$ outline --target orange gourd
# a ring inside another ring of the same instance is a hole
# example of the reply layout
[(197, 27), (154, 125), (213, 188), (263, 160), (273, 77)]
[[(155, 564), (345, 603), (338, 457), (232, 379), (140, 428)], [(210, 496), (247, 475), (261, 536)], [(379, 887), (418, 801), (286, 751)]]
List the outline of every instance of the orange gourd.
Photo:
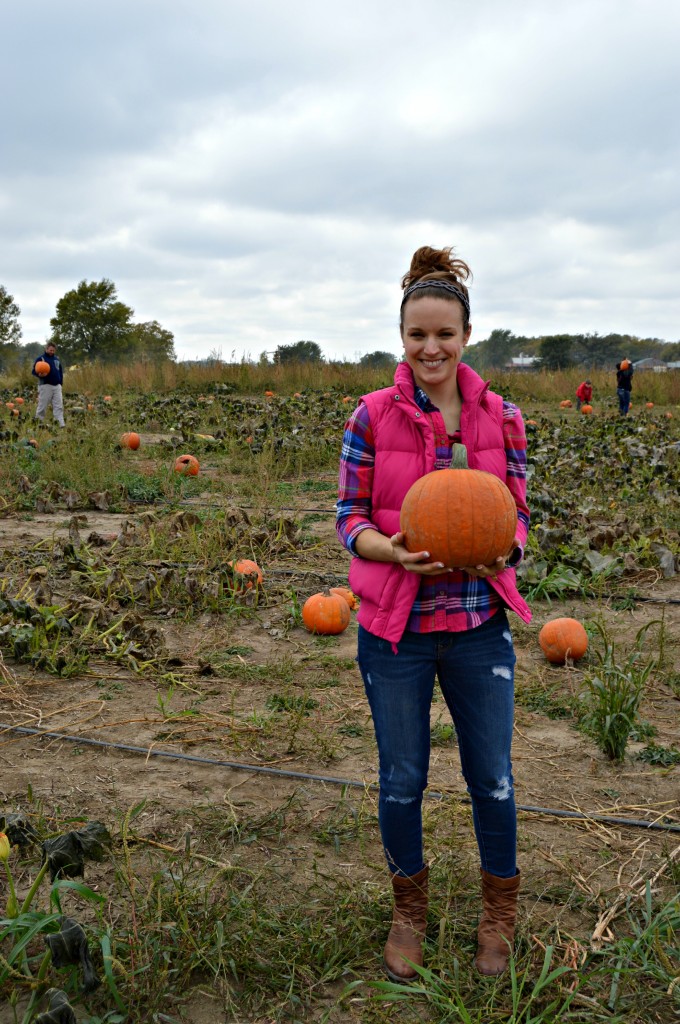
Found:
[(330, 593), (339, 595), (345, 599), (351, 611), (356, 608), (357, 600), (353, 592), (348, 588), (340, 586), (341, 587), (330, 587)]
[(591, 414), (593, 413), (593, 409), (592, 405), (588, 404), (584, 404), (581, 408), (581, 413), (587, 415)]
[(582, 624), (575, 619), (566, 617), (551, 619), (544, 625), (539, 634), (539, 644), (549, 662), (557, 664), (564, 664), (566, 660), (577, 661), (585, 655), (588, 645), (588, 639), (586, 631)]
[(126, 448), (133, 450), (139, 449), (141, 441), (140, 435), (134, 432), (125, 432), (120, 439), (120, 446)]
[(20, 406), (24, 404), (24, 398), (20, 396), (14, 398), (15, 405), (16, 404)]
[(38, 360), (35, 365), (35, 370), (38, 376), (42, 377), (47, 376), (50, 372), (50, 364), (43, 360)]
[(310, 632), (325, 635), (337, 635), (346, 629), (350, 621), (350, 608), (345, 598), (329, 591), (324, 591), (313, 595), (307, 599), (302, 609), (302, 617), (304, 625)]
[(654, 407), (654, 403), (652, 402), (647, 402), (646, 404), (646, 408), (648, 409), (652, 409)]
[(517, 526), (517, 510), (514, 499), (505, 484), (493, 474), (467, 468), (467, 453), (464, 445), (456, 444), (453, 450), (452, 468), (428, 473), (415, 482), (405, 496), (400, 513), (400, 528), (405, 536), (405, 545), (410, 552), (429, 551), (429, 561), (442, 563), (447, 568), (494, 564), (495, 558), (507, 555), (515, 537)]
[(566, 400), (562, 400), (560, 403), (560, 408), (571, 408), (572, 404), (571, 400), (567, 399)]
[(250, 559), (237, 559), (229, 563), (234, 575), (233, 582), (233, 588), (235, 592), (242, 592), (250, 589), (263, 583), (264, 579), (262, 571), (256, 562)]
[(263, 395), (267, 398), (275, 397), (274, 396), (274, 392), (270, 390), (266, 390)]
[(198, 475), (199, 471), (199, 462), (193, 455), (185, 454), (177, 458), (174, 465), (174, 471), (185, 475), (194, 476)]

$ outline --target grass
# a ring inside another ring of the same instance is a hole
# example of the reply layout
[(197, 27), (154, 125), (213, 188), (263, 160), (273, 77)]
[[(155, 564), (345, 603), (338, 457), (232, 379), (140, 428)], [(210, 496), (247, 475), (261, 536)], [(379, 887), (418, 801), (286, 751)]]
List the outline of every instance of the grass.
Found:
[[(71, 417), (65, 436), (41, 430), (37, 452), (6, 438), (0, 512), (41, 530), (0, 552), (3, 596), (31, 602), (27, 619), (2, 612), (2, 644), (8, 664), (22, 673), (20, 717), (39, 700), (40, 715), (54, 711), (51, 670), (68, 677), (68, 707), (81, 689), (115, 720), (139, 713), (156, 742), (202, 754), (205, 740), (225, 758), (313, 771), (372, 780), (375, 754), (369, 716), (349, 637), (312, 637), (300, 628), (300, 608), (308, 595), (346, 571), (347, 560), (322, 528), (331, 523), (339, 440), (350, 405), (341, 399), (389, 382), (354, 366), (297, 368), (221, 364), (215, 367), (89, 367), (67, 378), (68, 404), (111, 391), (111, 409), (96, 401), (92, 417)], [(66, 971), (48, 979), (66, 986), (86, 1024), (182, 1019), (188, 992), (208, 991), (208, 1018), (258, 1022), (472, 1021), (476, 1024), (550, 1024), (554, 1021), (666, 1024), (678, 1015), (678, 858), (670, 838), (617, 835), (605, 845), (602, 832), (519, 823), (525, 884), (513, 970), (497, 982), (477, 977), (471, 967), (479, 900), (470, 807), (454, 799), (427, 802), (425, 835), (433, 882), (425, 969), (417, 986), (399, 992), (382, 981), (380, 961), (390, 910), (373, 792), (306, 785), (293, 792), (278, 778), (211, 786), (204, 779), (187, 797), (178, 775), (170, 798), (131, 813), (107, 801), (114, 839), (111, 860), (88, 867), (88, 881), (104, 899), (101, 910), (67, 889), (62, 897), (65, 912), (81, 906), (104, 988), (85, 1000)], [(497, 376), (494, 384), (531, 414), (533, 403), (543, 403), (541, 422), (529, 439), (535, 518), (522, 588), (535, 601), (569, 601), (577, 613), (588, 594), (604, 607), (611, 594), (631, 609), (650, 586), (657, 533), (674, 520), (674, 462), (635, 459), (625, 480), (630, 502), (625, 526), (617, 523), (620, 473), (628, 443), (671, 442), (677, 435), (677, 421), (583, 422), (555, 411), (550, 404), (575, 389), (575, 374)], [(621, 645), (591, 629), (590, 654), (569, 677), (570, 687), (584, 672), (602, 681), (609, 704), (589, 704), (603, 735), (612, 734), (613, 697), (622, 678), (641, 694), (640, 704), (623, 707), (629, 733), (648, 744), (625, 768), (661, 782), (677, 769), (676, 746), (651, 743), (642, 701), (678, 694), (677, 650), (670, 631)], [(46, 760), (44, 808), (5, 785), (13, 800), (28, 807), (43, 837), (87, 817), (88, 788), (66, 790)], [(530, 670), (517, 684), (517, 705), (555, 720), (584, 710), (544, 672)], [(91, 495), (103, 494), (130, 522), (114, 528), (118, 539), (90, 539), (91, 525), (71, 516), (100, 514)], [(235, 557), (253, 557), (265, 569), (265, 586), (234, 593), (227, 564)], [(432, 729), (434, 756), (447, 771), (454, 728), (444, 717)], [(669, 373), (639, 380), (658, 404), (680, 400)], [(601, 766), (602, 780), (611, 799), (626, 800), (628, 789), (616, 761)], [(195, 480), (174, 475), (171, 467), (178, 450), (195, 452), (203, 469)], [(135, 428), (154, 437), (133, 453), (116, 447), (121, 430)], [(36, 875), (38, 848), (13, 857), (21, 885)], [(619, 578), (594, 571), (612, 555), (638, 561)], [(540, 747), (531, 753), (546, 778), (567, 763)], [(613, 908), (609, 938), (592, 943), (593, 924)], [(626, 882), (633, 865), (650, 881), (663, 868), (648, 892)], [(534, 627), (521, 625), (515, 633), (524, 654), (533, 649)], [(63, 759), (66, 772), (90, 753), (83, 745)], [(6, 977), (0, 996), (23, 990)], [(611, 383), (604, 374), (594, 383), (602, 396)], [(30, 963), (38, 963), (44, 949), (36, 939)], [(2, 697), (16, 710), (2, 675)], [(113, 384), (113, 373), (126, 380), (127, 391)], [(17, 433), (28, 436), (32, 424), (22, 421)], [(72, 633), (51, 623), (66, 617)], [(11, 660), (12, 644), (27, 660)]]

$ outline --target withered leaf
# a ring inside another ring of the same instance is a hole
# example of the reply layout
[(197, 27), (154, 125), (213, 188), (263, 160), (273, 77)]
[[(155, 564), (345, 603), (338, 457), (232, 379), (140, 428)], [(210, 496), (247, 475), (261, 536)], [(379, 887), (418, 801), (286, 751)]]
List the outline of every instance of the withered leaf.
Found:
[(51, 988), (46, 991), (46, 997), (48, 1000), (48, 1010), (36, 1017), (35, 1024), (77, 1024), (77, 1019), (74, 1011), (68, 1000), (68, 998), (62, 990)]
[(59, 968), (71, 965), (81, 965), (83, 973), (83, 993), (92, 993), (101, 983), (95, 971), (85, 932), (79, 923), (69, 917), (61, 917), (59, 921), (60, 931), (54, 934), (46, 936), (45, 941), (50, 951), (54, 967)]

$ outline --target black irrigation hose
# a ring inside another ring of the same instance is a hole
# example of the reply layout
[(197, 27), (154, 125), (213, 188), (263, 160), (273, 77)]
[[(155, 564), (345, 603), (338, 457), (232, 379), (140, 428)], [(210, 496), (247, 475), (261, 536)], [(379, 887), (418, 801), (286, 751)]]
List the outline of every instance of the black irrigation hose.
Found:
[[(137, 754), (206, 765), (278, 777), (320, 782), (376, 792), (380, 788), (375, 784), (367, 784), (354, 780), (273, 768), (148, 748), (79, 736), (58, 733), (0, 723), (0, 730), (25, 735), (35, 736), (64, 741), (101, 748), (118, 750)], [(653, 822), (637, 819), (620, 818), (598, 814), (590, 814), (565, 810), (518, 804), (517, 810), (554, 817), (581, 820), (590, 820), (609, 824), (671, 832), (680, 832), (680, 825)], [(431, 799), (444, 800), (448, 794), (428, 790), (426, 796)], [(470, 803), (466, 797), (463, 802)]]

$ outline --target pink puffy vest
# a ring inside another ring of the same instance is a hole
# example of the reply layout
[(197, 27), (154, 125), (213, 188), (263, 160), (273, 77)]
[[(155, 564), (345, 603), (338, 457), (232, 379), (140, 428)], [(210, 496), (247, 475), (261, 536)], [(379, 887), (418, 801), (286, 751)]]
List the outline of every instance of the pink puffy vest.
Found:
[[(400, 363), (395, 373), (395, 385), (364, 396), (361, 400), (368, 406), (375, 443), (375, 468), (372, 497), (372, 520), (381, 533), (390, 536), (399, 531), (399, 514), (406, 492), (415, 481), (435, 468), (435, 440), (431, 417), (422, 412), (415, 401), (412, 371), (407, 363)], [(354, 557), (348, 574), (350, 587), (361, 599), (357, 620), (369, 632), (396, 644), (403, 635), (420, 583), (420, 576), (408, 572), (396, 563), (385, 563)], [(488, 390), (488, 385), (466, 364), (460, 363), (457, 370), (459, 387), (463, 401), (460, 426), (462, 443), (467, 447), (469, 467), (493, 473), (505, 482), (506, 462), (502, 422), (502, 399)], [(531, 611), (517, 590), (514, 569), (506, 568), (491, 584), (506, 604), (525, 621), (531, 621)], [(525, 529), (520, 521), (517, 532), (523, 545), (526, 540)]]

